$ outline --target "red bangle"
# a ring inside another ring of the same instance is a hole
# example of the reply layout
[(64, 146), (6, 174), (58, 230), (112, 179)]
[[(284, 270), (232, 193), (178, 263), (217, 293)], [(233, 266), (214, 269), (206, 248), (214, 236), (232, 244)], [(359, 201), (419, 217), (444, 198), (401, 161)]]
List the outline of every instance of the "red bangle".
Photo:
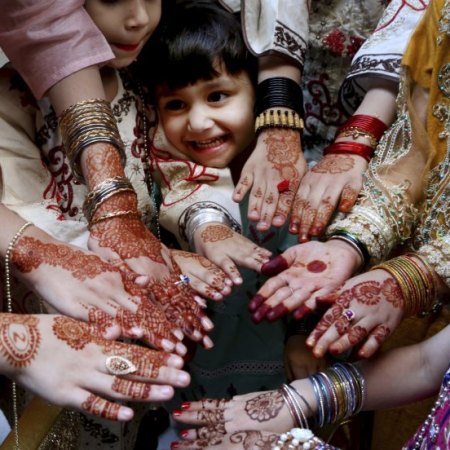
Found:
[(351, 154), (361, 156), (369, 162), (374, 152), (374, 149), (367, 145), (355, 142), (335, 142), (325, 148), (323, 153), (324, 155), (331, 154)]
[(337, 136), (347, 130), (355, 130), (364, 132), (374, 137), (378, 142), (388, 127), (386, 124), (376, 117), (365, 115), (360, 114), (351, 116), (337, 131), (336, 136)]

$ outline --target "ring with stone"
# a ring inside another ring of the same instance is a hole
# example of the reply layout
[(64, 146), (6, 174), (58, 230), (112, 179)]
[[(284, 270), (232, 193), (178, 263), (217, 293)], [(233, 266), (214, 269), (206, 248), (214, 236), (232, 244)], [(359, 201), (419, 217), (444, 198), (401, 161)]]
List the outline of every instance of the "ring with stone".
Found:
[(174, 283), (176, 285), (183, 284), (187, 284), (191, 281), (190, 280), (189, 276), (182, 274), (179, 275), (180, 280)]
[(355, 318), (355, 314), (353, 310), (349, 309), (344, 309), (342, 313), (342, 316), (350, 322)]
[(121, 356), (113, 355), (107, 357), (105, 364), (107, 371), (112, 375), (125, 375), (134, 373), (137, 371), (137, 367), (128, 359)]

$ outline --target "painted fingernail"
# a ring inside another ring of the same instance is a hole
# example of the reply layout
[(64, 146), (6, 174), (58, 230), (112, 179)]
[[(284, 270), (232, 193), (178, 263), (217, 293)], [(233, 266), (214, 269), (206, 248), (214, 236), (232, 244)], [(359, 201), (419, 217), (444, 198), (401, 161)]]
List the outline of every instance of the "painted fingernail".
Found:
[(259, 308), (258, 308), (256, 312), (252, 315), (252, 319), (255, 323), (259, 323), (263, 320), (267, 313), (271, 308), (271, 307), (265, 304), (264, 304)]
[(318, 236), (322, 234), (323, 230), (323, 227), (314, 227), (310, 229), (310, 234), (314, 236)]
[(273, 276), (288, 268), (288, 265), (286, 260), (282, 255), (278, 255), (270, 260), (270, 261), (264, 264), (261, 268), (261, 273), (266, 276)]
[(312, 309), (307, 306), (303, 304), (294, 311), (293, 314), (294, 319), (299, 320), (301, 319), (312, 312)]
[(304, 234), (299, 235), (299, 239), (298, 239), (300, 243), (304, 243), (309, 241), (309, 239), (308, 234), (302, 233)]
[(178, 410), (174, 410), (172, 413), (172, 414), (174, 417), (178, 417), (182, 415), (182, 411)]
[(189, 431), (185, 430), (183, 430), (180, 432), (180, 436), (184, 439), (188, 437), (189, 435)]
[(299, 228), (298, 229), (298, 224), (296, 223), (291, 223), (289, 226), (289, 232), (292, 234), (298, 234)]
[(180, 445), (179, 442), (175, 441), (170, 444), (171, 450), (173, 450), (179, 448)]
[(187, 410), (190, 409), (191, 405), (191, 402), (183, 402), (181, 405), (181, 409), (183, 410)]
[(282, 304), (278, 304), (278, 305), (271, 309), (266, 315), (266, 319), (271, 322), (272, 322), (289, 313), (289, 310)]
[(256, 294), (250, 301), (248, 306), (248, 310), (251, 312), (255, 312), (260, 306), (262, 304), (265, 302), (266, 298), (258, 294)]

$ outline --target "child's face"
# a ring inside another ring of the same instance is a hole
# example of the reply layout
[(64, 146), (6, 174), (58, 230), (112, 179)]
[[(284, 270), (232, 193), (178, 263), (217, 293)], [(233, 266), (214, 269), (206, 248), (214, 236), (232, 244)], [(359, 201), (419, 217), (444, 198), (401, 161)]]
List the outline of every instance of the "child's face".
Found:
[(130, 65), (136, 58), (159, 22), (161, 15), (161, 0), (86, 0), (84, 6), (87, 11), (110, 45), (112, 50), (115, 55), (115, 59), (109, 62), (108, 66), (119, 69)]
[(181, 152), (191, 160), (208, 167), (222, 168), (227, 166), (233, 158), (247, 147), (254, 138), (254, 89), (251, 81), (247, 73), (243, 72), (237, 75), (231, 75), (220, 69), (220, 75), (210, 80), (201, 80), (192, 85), (172, 91), (163, 86), (158, 87), (156, 91), (160, 119), (168, 140)]

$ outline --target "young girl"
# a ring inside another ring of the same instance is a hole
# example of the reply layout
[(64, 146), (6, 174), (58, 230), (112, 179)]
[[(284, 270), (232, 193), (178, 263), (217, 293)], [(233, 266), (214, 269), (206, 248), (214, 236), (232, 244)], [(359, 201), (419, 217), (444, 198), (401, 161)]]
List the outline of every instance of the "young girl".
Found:
[[(191, 1), (178, 6), (151, 53), (160, 64), (148, 74), (156, 80), (155, 92), (160, 123), (154, 134), (152, 149), (154, 176), (160, 183), (163, 197), (160, 209), (160, 223), (177, 236), (180, 245), (197, 251), (221, 266), (236, 283), (235, 291), (221, 303), (211, 302), (208, 307), (209, 315), (215, 325), (213, 336), (215, 347), (207, 352), (199, 347), (189, 365), (193, 383), (182, 393), (183, 400), (206, 396), (215, 398), (247, 392), (253, 387), (275, 385), (285, 378), (282, 360), (286, 325), (282, 321), (257, 325), (251, 321), (247, 309), (248, 300), (263, 279), (259, 272), (262, 263), (271, 254), (288, 245), (286, 229), (271, 229), (266, 232), (258, 232), (255, 227), (244, 221), (246, 205), (241, 205), (241, 212), (231, 200), (233, 188), (243, 163), (251, 150), (255, 139), (253, 114), (255, 69), (254, 59), (248, 52), (242, 39), (240, 25), (234, 16), (213, 3), (196, 5)], [(240, 275), (236, 271), (235, 264), (243, 267)], [(300, 131), (288, 130), (294, 135)]]

